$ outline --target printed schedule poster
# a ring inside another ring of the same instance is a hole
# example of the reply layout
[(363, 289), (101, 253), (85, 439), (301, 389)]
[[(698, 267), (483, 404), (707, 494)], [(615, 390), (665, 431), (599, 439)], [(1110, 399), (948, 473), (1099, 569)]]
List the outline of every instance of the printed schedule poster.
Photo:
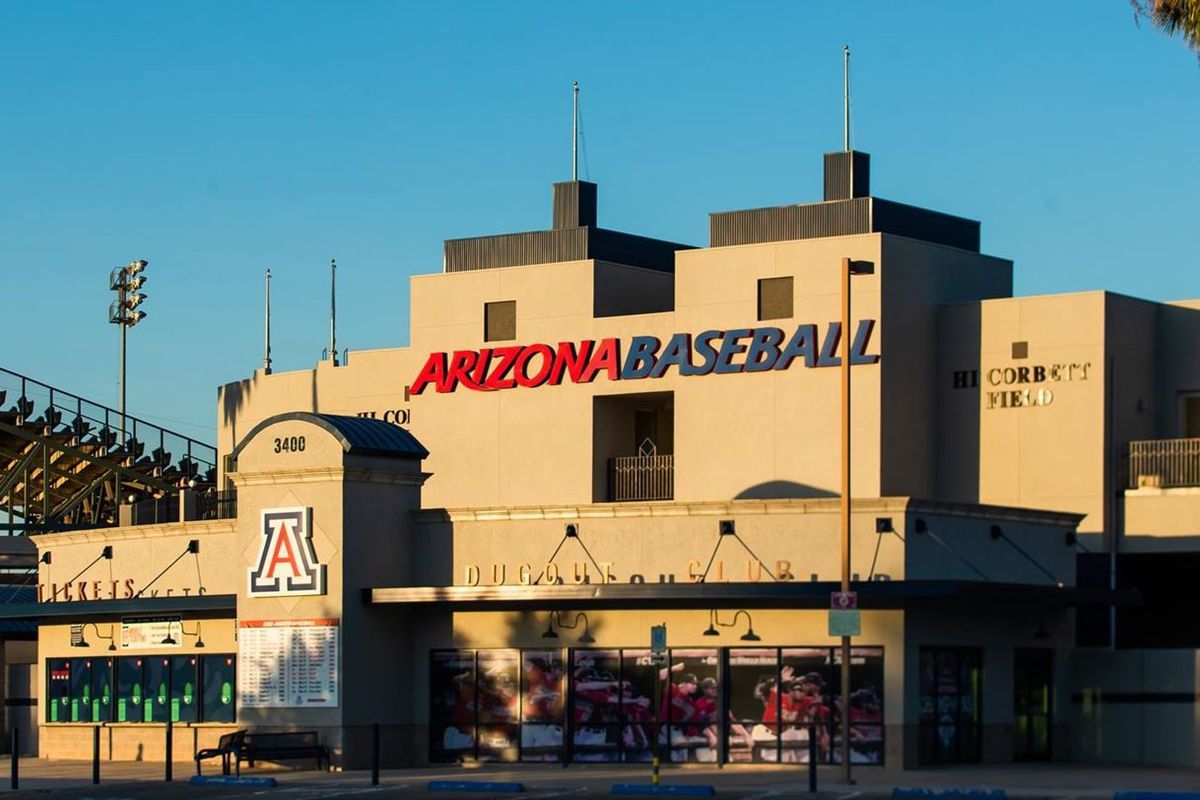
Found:
[(238, 653), (238, 676), (240, 703), (243, 707), (286, 708), (338, 707), (339, 620), (335, 619), (305, 619), (301, 620), (248, 620), (239, 622)]

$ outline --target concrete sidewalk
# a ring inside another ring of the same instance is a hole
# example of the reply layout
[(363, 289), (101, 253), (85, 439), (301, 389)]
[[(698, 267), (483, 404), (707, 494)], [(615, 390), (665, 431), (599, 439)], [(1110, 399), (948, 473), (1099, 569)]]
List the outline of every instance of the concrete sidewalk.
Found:
[[(193, 765), (182, 762), (175, 765), (172, 784), (165, 783), (163, 764), (140, 762), (103, 762), (100, 786), (91, 785), (91, 762), (22, 759), (20, 790), (15, 794), (9, 788), (7, 764), (0, 764), (0, 794), (70, 798), (174, 798), (179, 796), (269, 798), (273, 793), (289, 800), (313, 800), (370, 794), (380, 799), (433, 796), (443, 798), (486, 796), (482, 794), (427, 793), (425, 787), (429, 780), (514, 781), (524, 784), (527, 792), (516, 797), (533, 798), (606, 796), (612, 783), (649, 783), (649, 766), (582, 764), (565, 768), (547, 765), (491, 765), (470, 769), (451, 767), (383, 771), (380, 787), (371, 787), (369, 772), (328, 773), (302, 769), (243, 769), (243, 776), (272, 776), (280, 783), (275, 789), (222, 786), (194, 787), (185, 783), (194, 773)], [(1006, 764), (903, 771), (864, 767), (855, 768), (855, 786), (844, 786), (835, 767), (819, 770), (819, 795), (834, 799), (889, 797), (893, 788), (966, 789), (1005, 789), (1010, 796), (1026, 798), (1109, 798), (1119, 790), (1200, 791), (1200, 770), (1068, 764)], [(773, 799), (808, 797), (808, 774), (804, 767), (732, 766), (695, 766), (663, 768), (663, 784), (711, 784), (722, 797)], [(206, 767), (205, 774), (217, 774), (218, 770)]]

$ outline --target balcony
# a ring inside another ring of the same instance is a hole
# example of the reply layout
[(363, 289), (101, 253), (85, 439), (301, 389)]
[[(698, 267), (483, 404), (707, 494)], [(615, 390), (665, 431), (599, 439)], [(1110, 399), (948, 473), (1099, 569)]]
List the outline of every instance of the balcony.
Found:
[(1127, 489), (1147, 488), (1200, 487), (1200, 438), (1182, 438), (1135, 441), (1129, 442)]
[(640, 455), (634, 456), (610, 458), (608, 462), (609, 466), (608, 497), (613, 502), (668, 500), (673, 499), (673, 480), (674, 474), (673, 455)]

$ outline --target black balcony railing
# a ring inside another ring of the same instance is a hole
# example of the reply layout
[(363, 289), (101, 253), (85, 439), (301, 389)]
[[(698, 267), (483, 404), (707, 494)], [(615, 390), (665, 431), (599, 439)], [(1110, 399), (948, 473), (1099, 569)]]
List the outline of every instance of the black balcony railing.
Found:
[(1200, 438), (1170, 439), (1134, 441), (1129, 443), (1127, 488), (1157, 487), (1163, 488), (1200, 486)]
[(643, 456), (617, 457), (609, 460), (609, 500), (615, 502), (661, 500), (673, 500), (673, 455), (645, 455)]
[(199, 494), (196, 499), (196, 515), (198, 520), (233, 519), (237, 517), (237, 493), (235, 489), (223, 491), (212, 491)]

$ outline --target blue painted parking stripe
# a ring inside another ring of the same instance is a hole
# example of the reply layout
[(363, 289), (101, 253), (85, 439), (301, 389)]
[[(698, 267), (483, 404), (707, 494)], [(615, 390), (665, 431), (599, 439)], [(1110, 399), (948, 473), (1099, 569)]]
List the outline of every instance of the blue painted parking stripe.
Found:
[(952, 788), (936, 790), (928, 788), (898, 788), (893, 789), (892, 796), (893, 800), (1005, 800), (1006, 792), (1002, 789)]
[(525, 791), (524, 784), (517, 782), (471, 781), (432, 780), (428, 782), (427, 789), (431, 791), (483, 792), (496, 793), (512, 793)]
[(686, 796), (715, 796), (715, 788), (711, 785), (645, 784), (613, 784), (610, 791), (610, 795), (663, 795)]
[(190, 777), (189, 783), (193, 785), (228, 785), (258, 787), (277, 787), (277, 780), (272, 777), (241, 777), (218, 775), (205, 776), (199, 775)]

